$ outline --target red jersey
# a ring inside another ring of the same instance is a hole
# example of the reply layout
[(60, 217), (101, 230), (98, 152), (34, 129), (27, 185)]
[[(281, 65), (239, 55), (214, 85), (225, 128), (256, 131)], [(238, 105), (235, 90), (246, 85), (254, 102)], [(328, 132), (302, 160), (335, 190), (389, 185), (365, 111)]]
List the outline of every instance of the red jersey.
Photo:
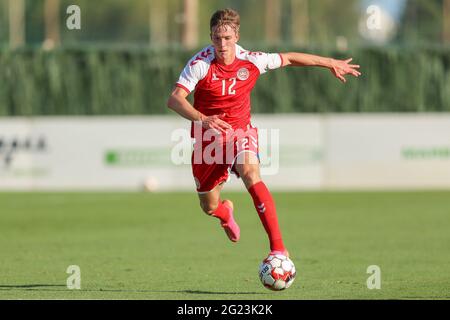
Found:
[(271, 54), (260, 52), (252, 52), (245, 50), (236, 43), (236, 57), (232, 64), (228, 65), (220, 64), (215, 57), (215, 51), (213, 46), (211, 45), (203, 49), (198, 53), (188, 62), (180, 76), (176, 85), (184, 89), (189, 93), (195, 90), (194, 97), (194, 107), (207, 116), (225, 114), (222, 119), (231, 125), (235, 129), (244, 129), (250, 124), (251, 116), (250, 114), (251, 106), (250, 98), (251, 92), (259, 76), (269, 70), (278, 68), (282, 66), (282, 59), (280, 54)]

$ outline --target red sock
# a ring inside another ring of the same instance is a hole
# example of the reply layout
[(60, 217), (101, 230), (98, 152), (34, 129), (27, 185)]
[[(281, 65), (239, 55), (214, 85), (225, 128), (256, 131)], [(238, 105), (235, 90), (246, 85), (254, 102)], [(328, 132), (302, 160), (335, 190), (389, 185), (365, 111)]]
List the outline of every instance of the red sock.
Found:
[(257, 211), (260, 219), (269, 237), (270, 245), (271, 250), (285, 251), (285, 249), (280, 231), (274, 202), (270, 192), (267, 188), (264, 182), (260, 181), (252, 186), (248, 190), (251, 195), (253, 199), (254, 204)]
[(220, 219), (221, 221), (221, 222), (225, 223), (229, 220), (230, 214), (229, 207), (224, 204), (223, 205), (223, 201), (219, 200), (219, 204), (215, 211), (214, 211), (212, 215)]

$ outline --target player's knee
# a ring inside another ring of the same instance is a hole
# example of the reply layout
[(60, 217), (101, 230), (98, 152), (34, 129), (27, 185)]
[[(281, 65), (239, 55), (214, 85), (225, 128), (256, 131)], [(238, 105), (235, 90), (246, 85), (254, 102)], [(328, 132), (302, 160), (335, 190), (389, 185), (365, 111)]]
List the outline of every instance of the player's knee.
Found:
[(260, 181), (261, 179), (259, 173), (258, 174), (257, 170), (243, 170), (242, 175), (241, 173), (241, 178), (247, 186), (248, 185), (252, 185)]
[(202, 202), (201, 200), (200, 205), (204, 213), (208, 215), (212, 215), (217, 208), (218, 207), (218, 203), (206, 202)]

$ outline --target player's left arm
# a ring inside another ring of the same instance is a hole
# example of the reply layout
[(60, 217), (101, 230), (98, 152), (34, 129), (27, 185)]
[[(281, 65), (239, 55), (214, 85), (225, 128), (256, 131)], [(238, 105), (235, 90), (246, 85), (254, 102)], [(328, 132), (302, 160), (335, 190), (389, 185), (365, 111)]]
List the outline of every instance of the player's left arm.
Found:
[(352, 58), (344, 60), (339, 60), (327, 57), (323, 57), (315, 55), (303, 53), (295, 52), (289, 52), (287, 53), (280, 53), (283, 62), (281, 66), (314, 66), (323, 67), (328, 69), (332, 72), (334, 76), (340, 80), (345, 83), (346, 82), (345, 75), (350, 75), (358, 77), (362, 74), (359, 70), (360, 66), (355, 64), (350, 64)]

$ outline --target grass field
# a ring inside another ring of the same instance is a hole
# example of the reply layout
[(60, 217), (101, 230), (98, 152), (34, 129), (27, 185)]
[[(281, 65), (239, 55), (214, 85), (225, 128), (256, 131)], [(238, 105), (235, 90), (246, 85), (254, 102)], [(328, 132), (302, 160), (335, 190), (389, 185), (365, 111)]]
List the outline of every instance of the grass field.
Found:
[[(450, 299), (450, 192), (437, 192), (338, 192), (274, 193), (285, 242), (298, 271), (298, 275), (292, 287), (282, 292), (272, 292), (262, 287), (257, 274), (259, 262), (268, 254), (268, 241), (247, 193), (224, 193), (235, 202), (236, 218), (241, 227), (241, 240), (236, 245), (228, 241), (217, 220), (200, 213), (196, 193), (0, 193), (0, 299)], [(78, 265), (81, 269), (81, 290), (69, 290), (66, 286), (68, 265)], [(381, 290), (369, 290), (365, 283), (369, 276), (366, 272), (368, 265), (378, 265), (381, 269)]]

